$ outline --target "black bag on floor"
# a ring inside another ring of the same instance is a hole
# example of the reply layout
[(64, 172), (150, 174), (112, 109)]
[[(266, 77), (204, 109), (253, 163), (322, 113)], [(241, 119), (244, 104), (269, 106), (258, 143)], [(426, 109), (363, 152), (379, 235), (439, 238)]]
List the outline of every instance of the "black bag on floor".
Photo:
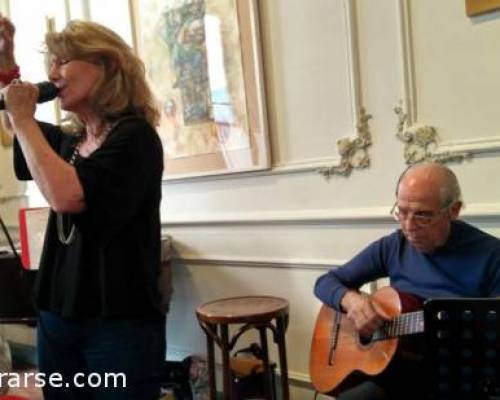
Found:
[(36, 271), (28, 271), (23, 268), (20, 258), (14, 246), (13, 242), (3, 221), (0, 216), (0, 225), (10, 245), (11, 251), (0, 255), (0, 323), (20, 323), (35, 324), (37, 318), (37, 314), (33, 299), (33, 287), (36, 274)]
[[(253, 399), (255, 398), (262, 399), (266, 398), (265, 385), (265, 373), (263, 359), (262, 350), (257, 343), (252, 343), (249, 347), (238, 350), (231, 359), (231, 374), (232, 372), (231, 386), (232, 398), (239, 400)], [(276, 399), (275, 382), (275, 372), (276, 364), (272, 363), (270, 366), (270, 373), (269, 380), (271, 387), (272, 399), (267, 400)]]
[(192, 400), (192, 394), (190, 386), (190, 357), (188, 357), (181, 361), (165, 361), (164, 366), (164, 372), (161, 384), (162, 388), (169, 389), (173, 391), (176, 400)]

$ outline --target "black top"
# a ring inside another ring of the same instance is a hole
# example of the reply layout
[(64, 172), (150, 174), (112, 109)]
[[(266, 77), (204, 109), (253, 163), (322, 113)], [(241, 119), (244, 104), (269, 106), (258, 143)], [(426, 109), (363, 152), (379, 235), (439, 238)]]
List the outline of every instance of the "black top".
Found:
[[(136, 117), (124, 117), (116, 124), (102, 145), (87, 158), (77, 158), (75, 165), (84, 193), (86, 208), (82, 213), (65, 215), (66, 225), (65, 235), (69, 235), (69, 226), (74, 224), (76, 231), (75, 240), (69, 245), (62, 244), (58, 238), (56, 215), (51, 209), (35, 291), (35, 299), (39, 309), (53, 312), (63, 317), (141, 317), (160, 316), (160, 296), (158, 288), (161, 248), (160, 202), (163, 161), (161, 142), (155, 130), (143, 119)], [(52, 148), (66, 160), (70, 159), (78, 139), (63, 133), (59, 127), (41, 122), (40, 127)], [(16, 175), (21, 180), (32, 179), (22, 152), (17, 141), (14, 147), (14, 163)]]

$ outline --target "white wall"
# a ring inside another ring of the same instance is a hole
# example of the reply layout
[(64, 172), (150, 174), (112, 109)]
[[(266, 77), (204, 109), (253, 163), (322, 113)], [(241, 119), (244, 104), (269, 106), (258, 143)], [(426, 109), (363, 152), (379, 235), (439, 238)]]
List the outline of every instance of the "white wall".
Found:
[[(164, 230), (173, 236), (177, 253), (174, 265), (174, 296), (168, 322), (168, 345), (171, 356), (204, 351), (205, 342), (194, 316), (194, 308), (203, 302), (222, 297), (247, 294), (267, 294), (285, 297), (290, 301), (290, 324), (287, 336), (289, 367), (295, 399), (310, 398), (302, 382), (307, 382), (309, 349), (313, 326), (319, 303), (312, 295), (314, 280), (328, 268), (340, 265), (370, 242), (394, 229), (395, 225), (388, 214), (393, 201), (395, 180), (405, 165), (404, 144), (396, 138), (398, 118), (393, 109), (401, 104), (408, 117), (406, 129), (411, 133), (426, 125), (434, 127), (440, 139), (434, 153), (466, 151), (473, 155), (470, 159), (450, 164), (461, 181), (467, 207), (464, 216), (489, 232), (500, 235), (500, 185), (496, 185), (499, 163), (500, 125), (499, 71), (500, 67), (500, 12), (470, 19), (466, 16), (464, 0), (437, 1), (433, 0), (259, 0), (266, 93), (273, 166), (269, 171), (263, 173), (169, 181), (164, 184), (162, 211)], [(337, 139), (356, 136), (356, 125), (361, 107), (373, 116), (368, 125), (374, 144), (369, 148), (370, 166), (363, 170), (354, 170), (349, 177), (335, 176), (328, 180), (316, 172), (318, 166), (338, 165), (340, 158), (336, 146)], [(93, 13), (105, 22), (108, 13)]]
[[(264, 174), (167, 182), (164, 187), (163, 215), (165, 230), (173, 235), (179, 260), (174, 265), (174, 298), (168, 324), (170, 350), (182, 352), (204, 351), (204, 341), (192, 311), (200, 303), (220, 297), (247, 294), (270, 294), (287, 298), (291, 305), (291, 318), (287, 338), (290, 375), (295, 382), (308, 380), (309, 349), (314, 320), (320, 303), (312, 296), (313, 281), (329, 267), (340, 265), (369, 243), (395, 227), (388, 214), (394, 199), (395, 180), (405, 166), (404, 144), (396, 138), (398, 118), (393, 109), (401, 104), (411, 119), (405, 128), (412, 132), (424, 125), (436, 127), (440, 142), (434, 152), (469, 151), (473, 158), (450, 164), (461, 181), (467, 206), (464, 214), (470, 221), (495, 234), (500, 234), (500, 185), (496, 185), (500, 118), (499, 80), (500, 55), (498, 38), (500, 34), (500, 13), (471, 19), (466, 16), (464, 1), (402, 0), (386, 1), (356, 0), (275, 0), (260, 2), (267, 99), (274, 168)], [(315, 166), (339, 163), (335, 141), (342, 137), (355, 135), (356, 107), (364, 106), (373, 117), (368, 123), (374, 144), (369, 150), (371, 165), (367, 170), (355, 170), (348, 178), (336, 176), (327, 181), (315, 171)], [(291, 391), (296, 399), (305, 398), (304, 388)]]

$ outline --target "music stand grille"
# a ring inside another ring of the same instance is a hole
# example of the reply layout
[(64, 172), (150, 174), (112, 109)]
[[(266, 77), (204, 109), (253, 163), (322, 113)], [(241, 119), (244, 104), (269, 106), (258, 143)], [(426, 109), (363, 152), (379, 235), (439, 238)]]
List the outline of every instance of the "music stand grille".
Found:
[(500, 399), (500, 299), (484, 298), (476, 299), (454, 298), (450, 299), (436, 299), (427, 301), (424, 306), (424, 311), (426, 362), (427, 381), (431, 398), (437, 400), (460, 400), (464, 399), (487, 400)]

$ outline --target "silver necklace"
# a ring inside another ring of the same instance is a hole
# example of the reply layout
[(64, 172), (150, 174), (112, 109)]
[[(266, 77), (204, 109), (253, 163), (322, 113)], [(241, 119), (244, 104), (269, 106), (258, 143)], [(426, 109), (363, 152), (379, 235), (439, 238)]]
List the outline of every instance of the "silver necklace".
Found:
[[(64, 226), (64, 215), (61, 213), (56, 213), (56, 221), (58, 237), (59, 241), (64, 245), (69, 245), (73, 243), (75, 239), (76, 231), (76, 227), (72, 222), (70, 232), (68, 236), (66, 236)], [(74, 165), (79, 155), (79, 143), (77, 143), (73, 152), (68, 162), (72, 165)]]
[[(71, 222), (71, 228), (68, 236), (66, 236), (64, 226), (64, 215), (57, 212), (56, 217), (56, 222), (58, 237), (60, 242), (65, 245), (69, 245), (73, 243), (75, 239), (76, 231), (75, 225)], [(102, 132), (96, 139), (99, 147), (101, 146), (111, 131), (116, 125), (117, 122), (113, 123), (107, 123), (104, 128)], [(70, 165), (74, 165), (76, 161), (80, 154), (79, 149), (81, 142), (77, 143), (73, 152), (69, 160)]]

